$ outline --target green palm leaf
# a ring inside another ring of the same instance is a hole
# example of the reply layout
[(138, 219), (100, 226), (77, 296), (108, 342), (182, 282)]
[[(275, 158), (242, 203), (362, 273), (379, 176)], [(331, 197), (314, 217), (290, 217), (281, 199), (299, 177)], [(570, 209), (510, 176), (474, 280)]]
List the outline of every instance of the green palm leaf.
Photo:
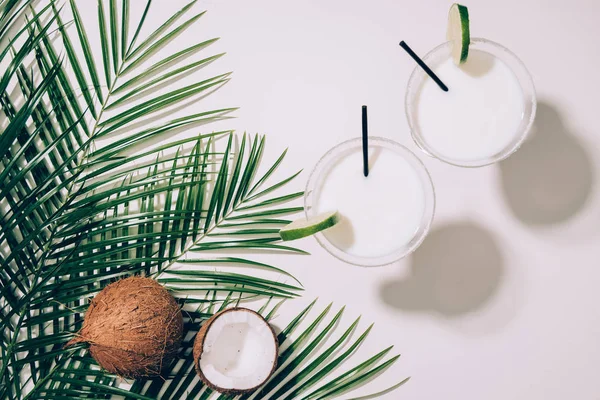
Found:
[[(74, 0), (70, 0), (70, 4), (75, 24), (76, 24), (79, 41), (83, 49), (86, 64), (95, 89), (96, 95), (101, 103), (104, 102), (101, 88), (98, 76), (95, 62), (84, 25), (75, 2)], [(67, 38), (68, 38), (68, 35), (63, 35)], [(123, 2), (124, 6), (127, 2)], [(124, 38), (126, 35), (124, 32)]]
[[(238, 399), (271, 399), (324, 398), (333, 393), (346, 393), (361, 385), (396, 362), (399, 356), (385, 358), (391, 349), (391, 346), (364, 361), (354, 361), (356, 350), (367, 337), (372, 326), (369, 326), (356, 340), (351, 338), (359, 323), (358, 319), (345, 328), (338, 330), (343, 308), (327, 321), (331, 305), (325, 307), (297, 336), (295, 333), (309, 316), (316, 301), (300, 312), (278, 335), (278, 340), (282, 349), (278, 361), (278, 367), (271, 379), (260, 389), (251, 395), (242, 395)], [(194, 336), (184, 342), (181, 360), (175, 362), (174, 373), (164, 381), (155, 380), (151, 385), (145, 386), (142, 381), (136, 381), (131, 388), (136, 394), (155, 398), (160, 392), (162, 399), (194, 398), (199, 395), (204, 399), (229, 399), (228, 395), (220, 395), (205, 386), (196, 376), (191, 352)], [(231, 301), (225, 301), (219, 309), (211, 310), (212, 303), (189, 314), (191, 328), (197, 331), (199, 323), (207, 319), (214, 313), (224, 308)], [(258, 310), (268, 320), (272, 318), (275, 312), (282, 304), (278, 303), (269, 309), (268, 301)], [(333, 343), (323, 350), (319, 350), (319, 344), (326, 338), (333, 339)], [(343, 364), (354, 362), (355, 366), (344, 372), (337, 372)], [(379, 393), (393, 391), (408, 380), (404, 379), (397, 384)], [(311, 338), (318, 329), (319, 334)], [(337, 358), (333, 355), (342, 352)], [(326, 325), (319, 330), (326, 320)], [(304, 365), (307, 359), (311, 361)]]
[[(0, 75), (0, 104), (3, 117), (0, 127), (0, 205), (4, 211), (0, 218), (0, 302), (2, 333), (0, 340), (0, 399), (109, 398), (113, 396), (140, 399), (161, 397), (175, 399), (196, 394), (206, 399), (214, 395), (196, 377), (190, 353), (194, 335), (187, 336), (179, 358), (168, 369), (167, 379), (137, 380), (129, 388), (101, 369), (82, 347), (62, 348), (79, 328), (91, 297), (115, 280), (137, 273), (153, 277), (170, 289), (185, 309), (185, 329), (191, 332), (221, 308), (262, 297), (281, 299), (296, 298), (302, 293), (302, 284), (282, 269), (247, 257), (221, 253), (235, 251), (305, 253), (299, 249), (279, 243), (278, 229), (289, 221), (289, 216), (303, 209), (294, 205), (303, 192), (280, 193), (299, 172), (272, 183), (272, 174), (284, 162), (285, 151), (269, 166), (261, 162), (265, 151), (265, 136), (238, 136), (229, 131), (205, 132), (196, 130), (208, 122), (224, 118), (236, 108), (198, 110), (168, 119), (162, 118), (183, 103), (210, 92), (229, 81), (229, 73), (197, 78), (203, 66), (219, 59), (223, 54), (199, 55), (218, 39), (210, 38), (170, 53), (150, 66), (149, 57), (197, 24), (204, 11), (187, 17), (195, 2), (187, 4), (144, 38), (141, 32), (152, 2), (148, 1), (130, 39), (130, 1), (97, 0), (98, 31), (91, 29), (82, 18), (75, 0), (38, 4), (24, 0), (4, 0), (0, 2), (0, 34), (9, 38), (0, 48), (0, 60), (5, 66)], [(323, 328), (318, 328), (330, 309), (326, 308), (296, 339), (291, 336), (309, 311), (307, 307), (279, 336), (286, 347), (281, 354), (279, 371), (259, 392), (274, 398), (319, 397), (344, 393), (360, 385), (395, 361), (395, 357), (380, 363), (384, 352), (328, 383), (322, 383), (348, 360), (367, 336), (370, 327), (356, 340), (350, 341), (358, 321), (350, 325), (332, 345), (322, 352), (319, 347), (335, 332), (341, 311)], [(193, 133), (184, 139), (153, 142), (184, 129)], [(270, 308), (268, 302), (259, 310), (270, 319), (281, 302)], [(170, 87), (178, 78), (193, 77), (192, 83), (182, 87)], [(93, 37), (101, 42), (98, 50), (92, 47)], [(157, 87), (169, 87), (163, 94), (155, 94)], [(261, 277), (242, 271), (264, 271)], [(197, 58), (183, 64), (184, 57)], [(306, 362), (309, 368), (297, 371)]]

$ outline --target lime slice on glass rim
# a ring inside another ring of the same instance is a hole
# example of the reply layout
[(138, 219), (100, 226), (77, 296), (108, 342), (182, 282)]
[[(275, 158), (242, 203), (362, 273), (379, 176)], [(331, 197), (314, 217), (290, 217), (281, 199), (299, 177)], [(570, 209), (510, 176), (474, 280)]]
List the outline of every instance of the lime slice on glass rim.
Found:
[(466, 62), (469, 52), (470, 38), (470, 33), (468, 9), (465, 6), (455, 3), (451, 7), (449, 13), (447, 33), (447, 40), (452, 42), (452, 57), (456, 65)]
[(297, 220), (289, 224), (280, 230), (280, 235), (283, 241), (289, 241), (298, 239), (313, 235), (319, 232), (332, 227), (339, 222), (340, 216), (337, 211), (333, 212), (329, 212), (317, 215), (308, 219)]

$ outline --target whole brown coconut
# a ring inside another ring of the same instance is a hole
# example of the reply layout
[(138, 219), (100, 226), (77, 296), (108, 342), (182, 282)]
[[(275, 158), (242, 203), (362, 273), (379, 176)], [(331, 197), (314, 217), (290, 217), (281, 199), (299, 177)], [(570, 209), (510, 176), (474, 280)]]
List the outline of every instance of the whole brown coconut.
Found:
[(160, 375), (162, 369), (176, 356), (182, 340), (183, 321), (180, 307), (167, 290), (153, 279), (140, 277), (129, 277), (108, 285), (92, 300), (85, 317), (82, 329), (66, 346), (84, 342), (89, 344), (89, 351), (93, 358), (107, 371), (126, 378), (134, 378)]

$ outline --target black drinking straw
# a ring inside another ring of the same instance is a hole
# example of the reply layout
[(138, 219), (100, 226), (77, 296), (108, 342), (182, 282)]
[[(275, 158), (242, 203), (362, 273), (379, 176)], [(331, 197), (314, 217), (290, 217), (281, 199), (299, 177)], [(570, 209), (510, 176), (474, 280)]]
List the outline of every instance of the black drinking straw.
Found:
[(421, 67), (438, 85), (443, 91), (447, 92), (448, 88), (437, 76), (414, 52), (403, 40), (399, 44), (417, 63)]
[(363, 172), (365, 177), (367, 177), (369, 173), (368, 160), (368, 135), (367, 112), (367, 106), (363, 104), (362, 109), (362, 139), (363, 161)]

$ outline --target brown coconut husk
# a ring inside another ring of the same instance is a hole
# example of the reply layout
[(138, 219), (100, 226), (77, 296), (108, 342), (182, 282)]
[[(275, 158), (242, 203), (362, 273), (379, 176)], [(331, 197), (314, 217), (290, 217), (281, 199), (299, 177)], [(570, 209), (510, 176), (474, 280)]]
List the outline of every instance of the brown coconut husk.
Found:
[(167, 290), (153, 279), (140, 277), (130, 277), (113, 283), (104, 288), (92, 301), (85, 316), (83, 327), (75, 337), (65, 345), (69, 346), (79, 343), (88, 343), (90, 354), (105, 370), (125, 378), (147, 377), (160, 375), (162, 369), (176, 356), (182, 340), (183, 332), (183, 320), (180, 307)]
[[(265, 320), (263, 316), (252, 310), (241, 307), (235, 307), (226, 309), (215, 314), (204, 323), (198, 333), (195, 339), (193, 349), (194, 366), (199, 377), (209, 388), (223, 394), (231, 395), (235, 395), (253, 392), (267, 382), (276, 370), (277, 364), (279, 343), (275, 332), (269, 323)], [(243, 390), (234, 388), (232, 389), (221, 388), (208, 380), (202, 371), (200, 366), (200, 362), (203, 351), (205, 338), (210, 328), (214, 321), (224, 314), (237, 311), (246, 311), (254, 314), (263, 319), (270, 329), (277, 350), (273, 362), (272, 368), (265, 380), (251, 388)]]

